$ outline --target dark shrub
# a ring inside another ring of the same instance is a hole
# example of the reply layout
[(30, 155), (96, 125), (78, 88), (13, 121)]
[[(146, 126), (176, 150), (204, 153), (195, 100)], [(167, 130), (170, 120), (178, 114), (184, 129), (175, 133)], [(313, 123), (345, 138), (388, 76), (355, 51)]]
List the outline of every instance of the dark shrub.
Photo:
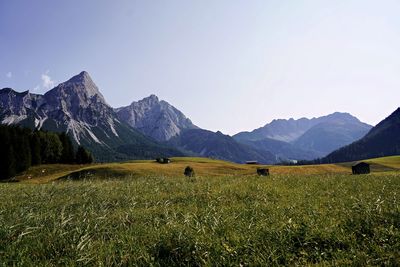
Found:
[(184, 171), (184, 175), (188, 177), (194, 177), (195, 175), (194, 169), (192, 167), (188, 166), (187, 166)]

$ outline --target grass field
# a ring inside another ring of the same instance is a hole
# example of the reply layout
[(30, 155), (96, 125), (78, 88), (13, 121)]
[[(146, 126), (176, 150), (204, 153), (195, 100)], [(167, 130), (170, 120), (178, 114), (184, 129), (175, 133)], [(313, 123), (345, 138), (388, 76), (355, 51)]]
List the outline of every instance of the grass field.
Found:
[[(72, 179), (87, 178), (93, 177), (97, 179), (101, 178), (106, 179), (130, 176), (129, 177), (155, 176), (172, 177), (183, 176), (183, 171), (185, 167), (189, 165), (194, 168), (198, 176), (216, 177), (223, 176), (255, 176), (256, 169), (263, 166), (238, 164), (217, 160), (213, 160), (205, 158), (173, 158), (171, 164), (161, 164), (148, 160), (137, 161), (118, 163), (96, 164), (86, 166), (78, 165), (61, 165), (57, 164), (51, 165), (44, 165), (33, 167), (26, 172), (16, 178), (18, 181), (26, 183), (46, 183), (68, 177)], [(270, 173), (274, 175), (293, 175), (334, 174), (351, 174), (351, 165), (354, 163), (345, 163), (343, 164), (329, 164), (317, 165), (295, 166), (265, 166), (270, 169)], [(400, 156), (389, 157), (365, 160), (371, 164), (371, 171), (376, 173), (392, 171), (400, 171)]]
[[(124, 163), (102, 164), (90, 166), (67, 166), (59, 165), (34, 167), (18, 178), (21, 183), (0, 183), (0, 264), (6, 266), (50, 266), (73, 265), (116, 266), (136, 265), (145, 266), (160, 266), (183, 265), (187, 266), (308, 265), (400, 265), (400, 173), (396, 170), (400, 164), (400, 157), (369, 160), (378, 167), (371, 175), (351, 176), (349, 166), (339, 165), (300, 166), (296, 167), (270, 166), (271, 177), (254, 176), (257, 166), (243, 165), (197, 158), (176, 158), (172, 164), (163, 165), (147, 161)], [(189, 164), (195, 169), (197, 176), (193, 179), (183, 177), (183, 168)], [(60, 178), (68, 176), (74, 179)]]

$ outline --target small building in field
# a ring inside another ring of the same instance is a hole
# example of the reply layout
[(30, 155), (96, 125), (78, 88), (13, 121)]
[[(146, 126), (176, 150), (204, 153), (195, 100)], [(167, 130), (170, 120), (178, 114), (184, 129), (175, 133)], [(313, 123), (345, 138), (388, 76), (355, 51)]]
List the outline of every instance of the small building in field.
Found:
[(257, 174), (260, 176), (269, 176), (269, 169), (265, 168), (257, 168)]
[(365, 162), (361, 162), (354, 165), (352, 167), (352, 173), (355, 174), (369, 174), (370, 172), (370, 164), (369, 164)]
[(163, 164), (167, 164), (171, 162), (172, 161), (168, 158), (158, 158), (155, 160), (159, 163)]
[(257, 165), (260, 164), (256, 161), (247, 161), (244, 163), (251, 165)]

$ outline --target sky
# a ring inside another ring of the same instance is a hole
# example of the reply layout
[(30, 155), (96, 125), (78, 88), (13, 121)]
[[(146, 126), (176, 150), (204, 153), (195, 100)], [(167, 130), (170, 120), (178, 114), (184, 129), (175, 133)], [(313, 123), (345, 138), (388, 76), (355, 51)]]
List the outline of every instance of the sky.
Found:
[(153, 94), (175, 106), (200, 127), (229, 134), (260, 127), (274, 119), (317, 117), (338, 111), (351, 113), (362, 121), (374, 125), (392, 113), (400, 104), (400, 0), (245, 0), (241, 1), (233, 0), (141, 0), (67, 0), (63, 1), (45, 0), (0, 0), (0, 88), (11, 87), (18, 91), (29, 90), (36, 93), (43, 93), (84, 70), (89, 73), (110, 105), (114, 107), (124, 106)]

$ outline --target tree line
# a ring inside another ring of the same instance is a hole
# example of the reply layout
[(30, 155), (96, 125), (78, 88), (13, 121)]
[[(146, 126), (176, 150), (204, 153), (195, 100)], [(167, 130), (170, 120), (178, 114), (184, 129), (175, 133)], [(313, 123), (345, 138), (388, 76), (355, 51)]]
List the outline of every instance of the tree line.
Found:
[(93, 158), (90, 152), (80, 145), (76, 150), (71, 140), (67, 134), (33, 130), (26, 128), (21, 128), (17, 126), (12, 126), (0, 125), (0, 179), (6, 179), (10, 178), (34, 165), (59, 163), (68, 164), (84, 164), (93, 162)]

